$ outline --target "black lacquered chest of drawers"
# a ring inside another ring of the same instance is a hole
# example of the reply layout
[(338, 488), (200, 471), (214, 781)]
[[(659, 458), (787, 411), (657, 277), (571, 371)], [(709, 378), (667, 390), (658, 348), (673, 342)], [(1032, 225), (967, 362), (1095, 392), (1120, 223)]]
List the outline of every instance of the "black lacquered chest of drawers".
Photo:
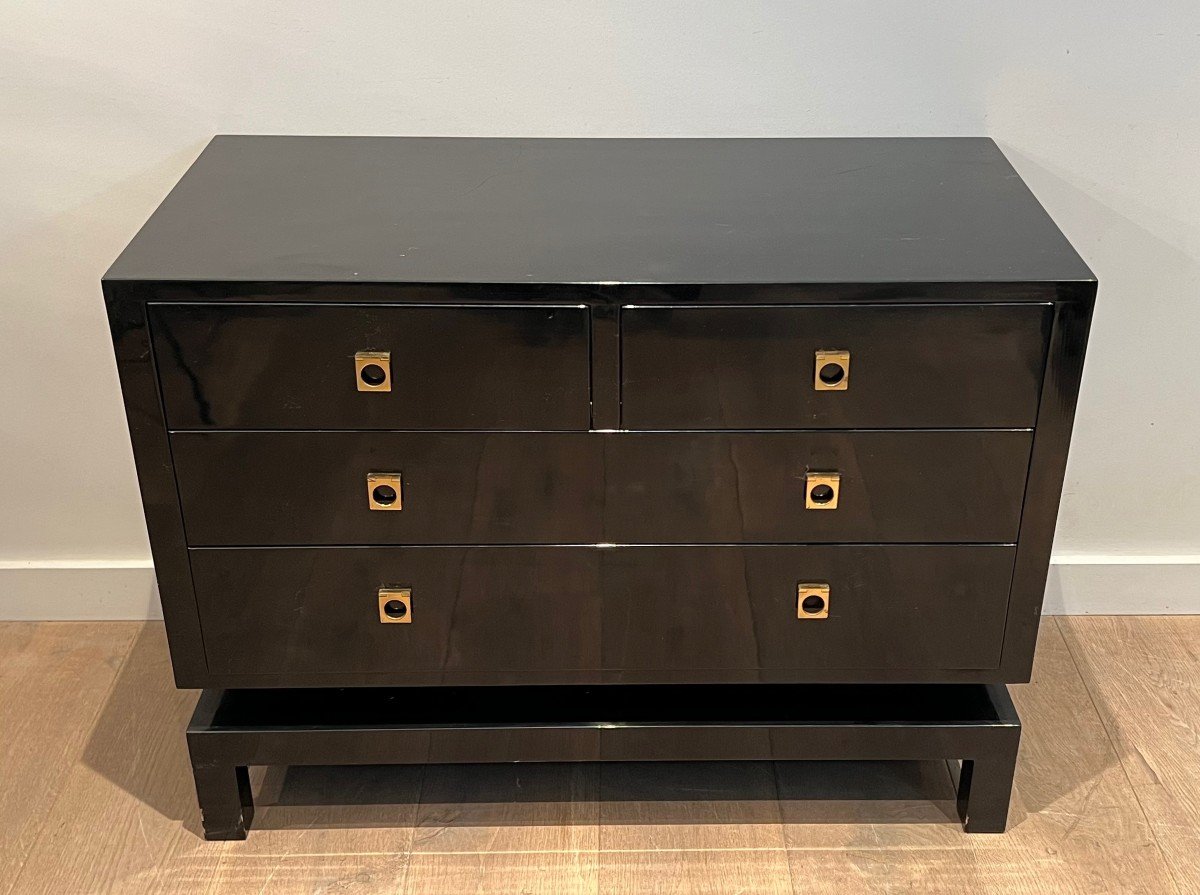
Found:
[(594, 694), (598, 685), (673, 687), (1004, 683), (1028, 680), (1096, 281), (990, 139), (622, 140), (216, 137), (105, 276), (105, 292), (177, 683), (216, 690), (378, 687), (415, 697), (437, 687), (468, 701), (477, 686), (519, 701), (523, 694)]

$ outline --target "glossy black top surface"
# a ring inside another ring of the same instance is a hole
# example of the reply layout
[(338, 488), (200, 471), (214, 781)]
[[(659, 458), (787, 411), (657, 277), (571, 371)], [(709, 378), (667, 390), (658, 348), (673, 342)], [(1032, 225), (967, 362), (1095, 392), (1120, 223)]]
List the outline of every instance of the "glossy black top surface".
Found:
[(1091, 273), (990, 138), (723, 139), (568, 139), (218, 136), (209, 145), (105, 276), (110, 280), (352, 282), (528, 284), (543, 283), (782, 284), (793, 283), (1028, 282), (1092, 280)]

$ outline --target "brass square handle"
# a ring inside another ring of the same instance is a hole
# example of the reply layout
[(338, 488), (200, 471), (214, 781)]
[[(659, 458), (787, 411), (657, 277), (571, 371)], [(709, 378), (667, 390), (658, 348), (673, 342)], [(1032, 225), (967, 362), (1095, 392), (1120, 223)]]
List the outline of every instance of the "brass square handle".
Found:
[(370, 510), (389, 511), (398, 511), (402, 509), (402, 481), (400, 473), (369, 473), (366, 479), (367, 487), (368, 505)]
[(361, 392), (391, 392), (391, 371), (390, 352), (361, 351), (354, 355), (357, 390)]
[(840, 490), (840, 472), (808, 472), (805, 477), (805, 509), (824, 510), (832, 510), (837, 508)]
[(411, 588), (379, 588), (378, 595), (379, 619), (382, 624), (408, 624), (412, 622), (412, 593)]
[(824, 349), (815, 351), (814, 378), (814, 389), (820, 391), (843, 391), (848, 389), (850, 369), (850, 350), (840, 350)]
[(799, 583), (797, 590), (797, 619), (827, 619), (829, 614), (830, 594), (830, 585), (825, 583)]

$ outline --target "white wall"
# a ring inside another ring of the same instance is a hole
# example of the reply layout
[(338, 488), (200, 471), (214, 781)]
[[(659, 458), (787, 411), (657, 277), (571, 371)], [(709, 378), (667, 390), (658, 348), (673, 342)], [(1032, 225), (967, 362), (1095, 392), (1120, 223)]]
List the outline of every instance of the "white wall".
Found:
[[(1200, 376), (1200, 4), (1193, 2), (846, 2), (418, 2), (59, 0), (43, 3), (13, 1), (0, 16), (0, 616), (140, 615), (152, 602), (146, 575), (148, 551), (98, 282), (100, 275), (213, 133), (221, 132), (503, 135), (992, 135), (1100, 277), (1101, 286), (1057, 546), (1067, 560), (1048, 599), (1061, 610), (1151, 608), (1200, 611)], [(113, 563), (122, 582), (93, 596), (84, 570)]]

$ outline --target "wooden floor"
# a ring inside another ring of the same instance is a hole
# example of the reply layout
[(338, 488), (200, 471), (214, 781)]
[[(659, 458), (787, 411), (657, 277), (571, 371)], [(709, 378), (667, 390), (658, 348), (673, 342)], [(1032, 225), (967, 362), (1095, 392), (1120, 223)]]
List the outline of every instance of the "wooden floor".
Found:
[(161, 625), (129, 623), (0, 624), (0, 893), (552, 893), (900, 893), (1200, 893), (1200, 618), (1095, 618), (1050, 619), (1043, 626), (1033, 684), (1012, 688), (1026, 726), (1008, 834), (965, 837), (954, 820), (949, 774), (942, 763), (849, 763), (265, 769), (254, 774), (260, 806), (248, 841), (210, 844), (201, 839), (182, 733), (196, 694), (172, 690)]

